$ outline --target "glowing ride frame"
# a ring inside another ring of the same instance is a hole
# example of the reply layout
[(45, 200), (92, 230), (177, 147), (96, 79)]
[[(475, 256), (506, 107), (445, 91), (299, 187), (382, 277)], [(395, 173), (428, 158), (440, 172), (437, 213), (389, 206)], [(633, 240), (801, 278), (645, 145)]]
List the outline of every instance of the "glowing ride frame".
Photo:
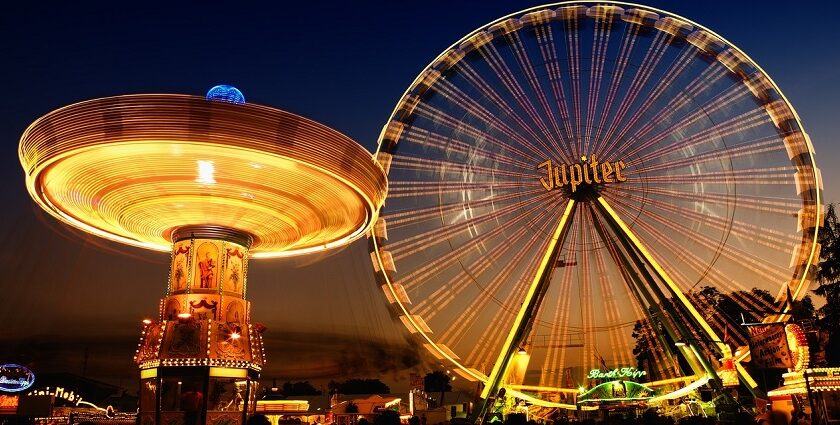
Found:
[[(803, 129), (800, 118), (778, 87), (763, 70), (742, 51), (719, 35), (688, 19), (659, 9), (623, 2), (609, 2), (616, 5), (636, 7), (663, 15), (694, 26), (693, 30), (710, 36), (734, 51), (748, 64), (755, 67), (780, 97), (785, 107), (789, 109), (800, 130), (806, 149), (799, 153), (793, 146), (786, 146), (790, 155), (798, 154), (807, 155), (813, 171), (811, 181), (801, 181), (797, 175), (797, 188), (814, 191), (813, 201), (816, 214), (799, 217), (803, 228), (811, 232), (807, 249), (800, 257), (804, 257), (797, 280), (790, 282), (793, 298), (799, 298), (805, 290), (809, 275), (808, 271), (817, 256), (818, 249), (816, 238), (821, 220), (821, 201), (820, 192), (822, 185), (819, 169), (814, 165), (814, 154), (810, 139)], [(387, 234), (384, 228), (377, 233), (376, 229), (371, 236), (371, 254), (375, 269), (384, 276), (386, 294), (389, 300), (401, 312), (403, 321), (414, 333), (427, 342), (426, 347), (438, 357), (452, 362), (460, 375), (487, 383), (491, 379), (477, 370), (463, 365), (452, 351), (435, 343), (429, 336), (428, 327), (419, 316), (412, 315), (401, 301), (405, 296), (405, 289), (394, 284), (386, 271), (393, 271), (394, 261), (377, 239)], [(483, 32), (494, 23), (500, 32), (506, 31), (505, 20), (552, 6), (589, 5), (595, 2), (571, 1), (533, 7), (510, 14), (478, 29), (454, 43), (430, 63), (426, 72), (421, 73), (407, 89), (391, 115), (392, 119), (400, 114), (409, 113), (417, 103), (415, 91), (430, 87), (441, 73), (436, 69), (459, 59), (447, 57), (460, 45), (466, 44), (473, 39), (478, 43), (485, 43), (492, 39)], [(377, 158), (384, 164), (390, 164), (392, 154), (382, 147), (389, 143), (396, 143), (403, 129), (395, 120), (382, 128)], [(509, 384), (505, 386), (510, 394), (527, 399), (535, 404), (543, 406), (567, 407), (571, 405), (540, 400), (512, 389), (549, 390), (572, 393), (572, 389)], [(681, 394), (703, 385), (710, 379), (708, 372), (715, 373), (705, 368), (696, 375), (664, 380), (660, 382), (692, 382), (688, 385), (672, 394)], [(707, 322), (701, 329), (721, 353), (729, 355), (731, 351), (727, 345), (722, 343)], [(737, 353), (734, 364), (751, 389), (758, 385), (746, 372), (739, 362), (749, 355), (748, 349)], [(704, 357), (692, 343), (679, 348), (686, 356), (695, 358), (695, 364)], [(655, 267), (654, 271), (670, 290), (678, 289), (661, 267)], [(652, 257), (634, 235), (632, 244), (646, 260)], [(603, 209), (612, 211), (611, 216), (618, 217), (606, 201), (598, 201), (603, 204)], [(685, 296), (680, 291), (674, 294), (682, 306)], [(783, 320), (784, 316), (767, 317), (765, 321)], [(543, 180), (543, 189), (552, 190), (551, 184)], [(698, 313), (693, 307), (688, 308), (693, 317)], [(551, 168), (547, 161), (541, 164), (550, 172)], [(699, 48), (698, 39), (688, 41)], [(668, 394), (656, 399), (671, 398)], [(505, 356), (503, 348), (500, 358)], [(628, 227), (622, 222), (624, 228)]]
[(299, 255), (342, 246), (366, 233), (376, 220), (388, 186), (384, 170), (365, 149), (337, 131), (296, 115), (269, 107), (244, 103), (244, 97), (236, 88), (226, 87), (220, 98), (179, 95), (128, 95), (85, 101), (50, 112), (29, 126), (20, 139), (19, 154), (30, 196), (49, 214), (82, 231), (129, 245), (170, 252), (171, 260), (167, 290), (160, 304), (157, 320), (144, 319), (141, 338), (134, 359), (140, 369), (141, 397), (139, 416), (143, 424), (168, 423), (184, 411), (163, 408), (160, 392), (173, 391), (181, 397), (183, 367), (194, 367), (183, 393), (216, 391), (215, 383), (234, 382), (237, 401), (234, 408), (208, 405), (210, 397), (197, 396), (202, 424), (222, 419), (240, 421), (255, 408), (256, 381), (266, 357), (261, 335), (266, 327), (252, 324), (250, 303), (246, 299), (248, 258)]
[[(342, 134), (303, 117), (267, 106), (210, 101), (196, 95), (124, 95), (91, 100), (60, 108), (34, 121), (22, 135), (19, 152), (30, 196), (48, 213), (75, 228), (118, 242), (149, 249), (169, 252), (173, 230), (186, 225), (213, 225), (238, 229), (254, 236), (254, 258), (289, 256), (315, 252), (343, 245), (361, 237), (375, 221), (388, 186), (383, 171), (366, 150)], [(142, 212), (155, 207), (157, 215)], [(145, 162), (151, 170), (137, 167)]]

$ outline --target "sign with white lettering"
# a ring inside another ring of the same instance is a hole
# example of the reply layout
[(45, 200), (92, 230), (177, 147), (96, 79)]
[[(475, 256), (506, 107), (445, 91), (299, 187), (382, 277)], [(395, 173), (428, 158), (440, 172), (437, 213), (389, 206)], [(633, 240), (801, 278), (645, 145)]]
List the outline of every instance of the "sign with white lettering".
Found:
[(752, 325), (748, 326), (751, 362), (755, 367), (764, 368), (790, 368), (794, 367), (789, 347), (784, 323), (773, 323), (769, 324)]
[(631, 379), (636, 379), (646, 375), (647, 371), (640, 370), (633, 367), (623, 367), (605, 371), (598, 369), (591, 369), (587, 377), (589, 379), (616, 379), (620, 378)]
[(33, 384), (35, 380), (35, 375), (31, 370), (23, 366), (15, 364), (5, 364), (0, 366), (0, 391), (5, 392), (19, 392), (30, 388)]

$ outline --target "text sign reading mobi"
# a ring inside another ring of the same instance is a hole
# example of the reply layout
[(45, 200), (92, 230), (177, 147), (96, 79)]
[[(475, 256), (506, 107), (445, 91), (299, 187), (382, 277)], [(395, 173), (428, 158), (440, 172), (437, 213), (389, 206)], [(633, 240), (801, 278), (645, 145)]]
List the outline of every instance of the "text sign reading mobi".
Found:
[(599, 162), (593, 154), (590, 158), (583, 156), (580, 163), (568, 165), (566, 164), (554, 165), (550, 159), (538, 164), (537, 169), (543, 173), (539, 180), (543, 187), (548, 191), (561, 188), (568, 185), (571, 192), (575, 192), (581, 185), (604, 184), (623, 182), (628, 179), (624, 174), (625, 164), (622, 160), (611, 162)]

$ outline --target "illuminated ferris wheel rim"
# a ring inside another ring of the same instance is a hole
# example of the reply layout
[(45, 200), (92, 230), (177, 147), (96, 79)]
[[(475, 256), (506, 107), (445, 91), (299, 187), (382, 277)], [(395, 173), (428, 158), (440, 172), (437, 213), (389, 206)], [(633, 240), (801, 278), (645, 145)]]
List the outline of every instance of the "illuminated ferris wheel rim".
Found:
[[(253, 237), (252, 258), (298, 255), (342, 246), (364, 235), (377, 217), (388, 187), (385, 173), (367, 150), (339, 132), (311, 120), (268, 106), (211, 101), (199, 96), (168, 94), (142, 94), (108, 97), (80, 102), (53, 111), (33, 122), (21, 136), (19, 154), (30, 196), (47, 212), (73, 227), (116, 242), (161, 251), (171, 250), (172, 233), (182, 226), (211, 225), (235, 229)], [(174, 205), (195, 210), (193, 217), (174, 212), (171, 217), (146, 211)], [(130, 157), (153, 158), (153, 169), (131, 169)], [(113, 202), (99, 210), (101, 199)], [(209, 209), (213, 217), (199, 212)], [(129, 218), (133, 227), (124, 226)]]
[[(685, 18), (659, 9), (626, 2), (610, 2), (573, 1), (554, 3), (530, 8), (507, 15), (475, 30), (453, 44), (434, 59), (418, 76), (407, 89), (394, 109), (387, 123), (380, 134), (376, 157), (388, 168), (392, 159), (390, 149), (396, 147), (402, 129), (398, 118), (400, 114), (411, 115), (414, 107), (420, 102), (414, 92), (419, 87), (427, 88), (433, 86), (441, 71), (451, 67), (463, 58), (464, 52), (457, 52), (452, 60), (449, 56), (473, 39), (483, 37), (482, 44), (507, 33), (507, 29), (500, 29), (498, 34), (488, 34), (492, 27), (503, 28), (505, 21), (524, 17), (531, 13), (556, 8), (583, 6), (618, 7), (626, 6), (658, 14), (656, 20), (668, 18), (676, 22), (693, 26), (679, 37), (686, 40), (690, 33), (705, 36), (701, 41), (722, 45), (720, 53), (729, 52), (742, 62), (755, 68), (781, 99), (781, 106), (789, 111), (798, 126), (804, 148), (798, 153), (796, 147), (789, 147), (789, 153), (807, 154), (808, 162), (805, 167), (813, 167), (809, 177), (810, 181), (798, 182), (815, 192), (811, 201), (817, 214), (804, 217), (810, 222), (803, 222), (801, 227), (814, 230), (807, 239), (804, 268), (792, 292), (796, 300), (805, 294), (810, 267), (814, 264), (817, 248), (817, 233), (820, 224), (821, 198), (821, 178), (815, 164), (813, 148), (797, 113), (782, 92), (762, 68), (732, 43), (705, 27)], [(372, 253), (375, 268), (384, 279), (388, 287), (386, 291), (390, 302), (396, 306), (406, 326), (423, 340), (428, 348), (439, 358), (449, 360), (465, 377), (486, 382), (486, 375), (461, 363), (450, 349), (440, 346), (429, 335), (421, 318), (414, 316), (409, 309), (401, 300), (403, 290), (394, 286), (388, 274), (384, 272), (394, 260), (390, 258), (384, 259), (381, 246), (376, 237), (372, 237)], [(774, 316), (766, 320), (781, 320), (785, 316)], [(750, 353), (745, 352), (736, 360), (741, 360)], [(692, 42), (698, 49), (702, 50), (701, 46)], [(573, 389), (553, 388), (560, 391)], [(627, 12), (623, 9), (617, 16)], [(517, 26), (509, 32), (518, 31)], [(372, 235), (377, 236), (375, 227)], [(797, 174), (802, 173), (797, 166)], [(543, 18), (548, 21), (556, 18)]]
[[(737, 46), (722, 36), (702, 25), (682, 16), (657, 8), (636, 3), (617, 1), (610, 1), (604, 2), (575, 0), (570, 1), (550, 3), (525, 9), (511, 13), (482, 26), (471, 32), (449, 46), (430, 62), (408, 87), (393, 110), (378, 139), (377, 149), (374, 155), (378, 158), (382, 149), (383, 143), (388, 135), (389, 125), (393, 122), (412, 90), (425, 79), (427, 70), (433, 69), (439, 63), (449, 54), (467, 41), (491, 27), (506, 20), (532, 12), (543, 10), (548, 8), (581, 5), (604, 5), (627, 6), (638, 8), (675, 18), (696, 27), (694, 29), (708, 33), (726, 46), (735, 50), (769, 82), (782, 99), (786, 108), (791, 112), (799, 127), (807, 148), (807, 153), (811, 163), (816, 165), (813, 146), (809, 136), (805, 131), (798, 113), (779, 87), (758, 63)], [(808, 269), (816, 262), (817, 234), (820, 224), (820, 218), (819, 214), (813, 218), (814, 229), (807, 267), (795, 289), (792, 293), (795, 299), (801, 298), (806, 291), (804, 287), (808, 277)], [(817, 212), (822, 210), (822, 186), (821, 175), (814, 165), (813, 181), (810, 182), (817, 193), (815, 200)], [(779, 316), (774, 320), (782, 320), (784, 316)]]

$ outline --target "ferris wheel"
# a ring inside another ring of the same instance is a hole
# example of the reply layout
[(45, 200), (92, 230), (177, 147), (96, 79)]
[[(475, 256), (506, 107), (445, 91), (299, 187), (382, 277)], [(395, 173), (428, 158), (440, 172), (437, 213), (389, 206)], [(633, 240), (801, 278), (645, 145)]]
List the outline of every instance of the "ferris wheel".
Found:
[[(740, 363), (748, 353), (745, 336), (712, 309), (699, 292), (707, 286), (729, 294), (744, 310), (781, 311), (789, 296), (798, 299), (805, 295), (818, 253), (816, 234), (821, 218), (821, 180), (810, 141), (795, 111), (772, 80), (747, 55), (711, 30), (669, 12), (627, 3), (564, 2), (529, 9), (501, 18), (472, 32), (437, 56), (407, 89), (381, 133), (377, 158), (389, 174), (389, 195), (371, 235), (371, 256), (380, 285), (404, 324), (432, 354), (467, 379), (484, 383), (484, 399), (500, 388), (540, 406), (574, 408), (572, 400), (590, 372), (636, 367), (640, 349), (650, 358), (640, 382), (649, 387), (667, 385), (663, 397), (712, 380), (720, 358), (733, 360), (746, 383), (755, 385)], [(771, 298), (746, 296), (755, 288), (771, 293)]]

